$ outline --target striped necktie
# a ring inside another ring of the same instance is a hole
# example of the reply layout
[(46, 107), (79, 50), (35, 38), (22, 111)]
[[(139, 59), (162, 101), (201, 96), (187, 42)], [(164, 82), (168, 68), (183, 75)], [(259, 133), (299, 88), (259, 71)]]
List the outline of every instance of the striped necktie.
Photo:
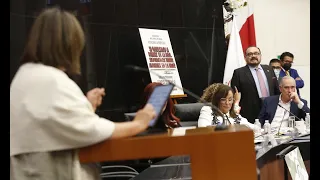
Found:
[(261, 97), (267, 97), (268, 95), (267, 88), (264, 81), (262, 74), (259, 69), (260, 68), (255, 68), (258, 80), (261, 93)]

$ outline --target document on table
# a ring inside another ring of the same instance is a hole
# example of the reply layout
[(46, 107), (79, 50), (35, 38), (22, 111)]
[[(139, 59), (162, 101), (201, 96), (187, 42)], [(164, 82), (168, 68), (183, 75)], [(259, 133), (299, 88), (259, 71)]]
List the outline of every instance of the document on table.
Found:
[(194, 129), (197, 127), (195, 126), (191, 126), (189, 127), (182, 127), (174, 128), (172, 134), (172, 136), (184, 136), (186, 132), (187, 129)]

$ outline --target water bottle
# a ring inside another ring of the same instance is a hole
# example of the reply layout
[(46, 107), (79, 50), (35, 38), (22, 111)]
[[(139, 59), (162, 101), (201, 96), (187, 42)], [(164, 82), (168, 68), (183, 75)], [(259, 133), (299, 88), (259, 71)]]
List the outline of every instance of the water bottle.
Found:
[(310, 113), (306, 113), (305, 121), (306, 129), (310, 129)]
[(270, 125), (269, 120), (265, 120), (264, 127), (264, 133), (269, 134), (271, 134), (271, 123)]
[(260, 119), (255, 119), (255, 124), (254, 122), (255, 128), (255, 133), (260, 134), (261, 132), (261, 124), (259, 120)]

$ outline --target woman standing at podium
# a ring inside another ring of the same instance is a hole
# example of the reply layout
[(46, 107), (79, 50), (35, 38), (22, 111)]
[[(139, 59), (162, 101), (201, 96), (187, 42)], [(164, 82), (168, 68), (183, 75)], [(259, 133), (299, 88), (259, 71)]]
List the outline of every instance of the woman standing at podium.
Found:
[(118, 123), (102, 118), (95, 114), (95, 110), (100, 104), (105, 93), (103, 88), (96, 88), (88, 92), (85, 96), (75, 82), (70, 79), (67, 74), (80, 74), (80, 56), (84, 46), (84, 33), (79, 23), (74, 15), (58, 8), (51, 8), (43, 11), (34, 21), (22, 58), (22, 63), (13, 80), (10, 87), (10, 180), (17, 180), (43, 179), (48, 180), (91, 180), (100, 179), (97, 166), (90, 164), (80, 164), (77, 153), (77, 149), (95, 144), (107, 139), (122, 138), (135, 135), (146, 129), (151, 119), (155, 118), (155, 111), (151, 105), (146, 105), (143, 109), (138, 111), (134, 120), (129, 122)]
[(241, 97), (239, 92), (234, 93), (232, 88), (230, 86), (219, 83), (215, 83), (206, 88), (201, 98), (203, 100), (207, 102), (211, 102), (215, 107), (207, 106), (203, 106), (200, 112), (198, 123), (198, 127), (203, 127), (220, 124), (222, 123), (227, 125), (234, 124), (242, 124), (254, 130), (254, 124), (249, 123), (247, 119), (243, 117), (239, 114), (241, 108), (238, 105), (240, 101)]

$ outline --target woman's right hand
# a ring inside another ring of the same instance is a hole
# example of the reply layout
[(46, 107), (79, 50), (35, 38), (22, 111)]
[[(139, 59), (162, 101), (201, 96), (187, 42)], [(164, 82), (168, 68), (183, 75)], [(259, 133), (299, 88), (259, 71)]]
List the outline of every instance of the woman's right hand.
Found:
[(143, 131), (148, 127), (149, 123), (156, 115), (155, 111), (152, 105), (150, 104), (148, 104), (143, 108), (138, 111), (137, 112), (133, 121), (125, 122), (115, 123), (115, 129), (112, 134), (111, 139), (116, 139), (120, 138), (129, 137), (133, 136)]
[(149, 124), (149, 123), (152, 119), (156, 117), (156, 113), (153, 106), (150, 104), (146, 104), (144, 108), (139, 110), (140, 111), (137, 111), (135, 118), (132, 120), (135, 122), (139, 124), (139, 125), (143, 130), (147, 128)]
[(94, 110), (95, 112), (97, 108), (98, 107), (100, 106), (102, 102), (103, 96), (105, 96), (105, 89), (103, 88), (94, 88), (87, 92), (86, 96), (89, 102), (91, 103)]

